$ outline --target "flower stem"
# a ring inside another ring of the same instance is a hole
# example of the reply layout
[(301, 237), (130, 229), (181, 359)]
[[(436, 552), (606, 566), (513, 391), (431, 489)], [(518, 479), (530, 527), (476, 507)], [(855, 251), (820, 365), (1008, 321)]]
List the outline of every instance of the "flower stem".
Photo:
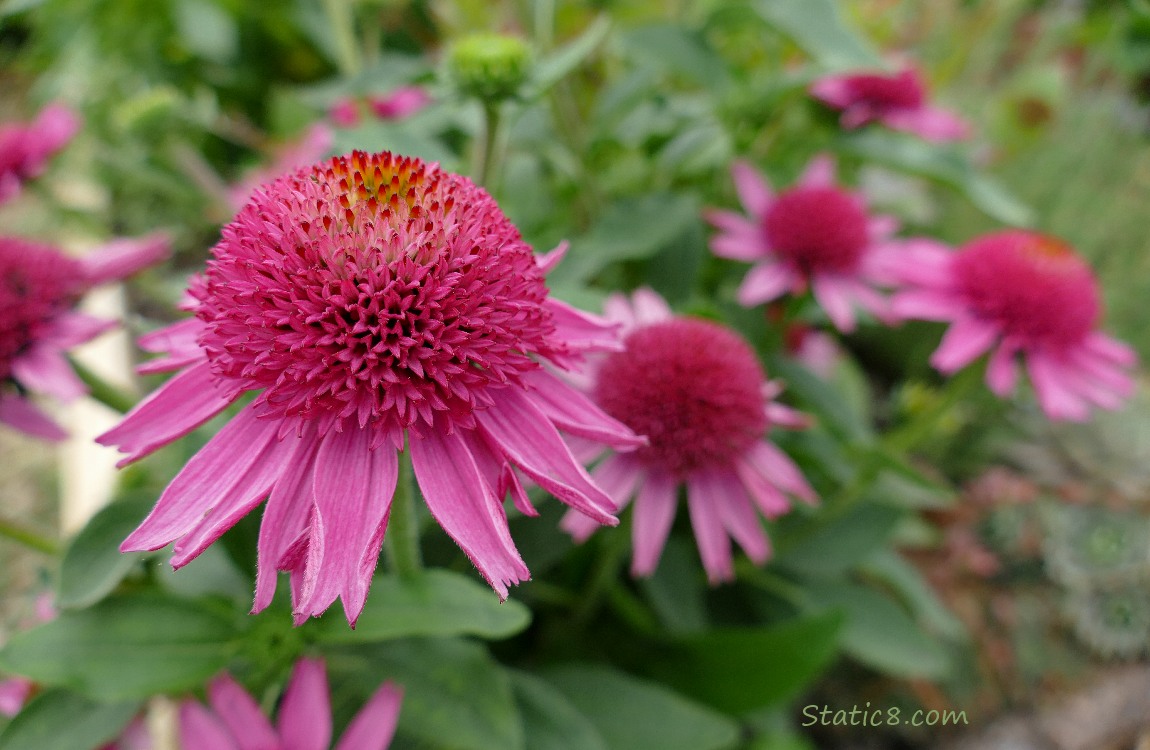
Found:
[(417, 576), (423, 570), (423, 565), (419, 541), (419, 521), (416, 511), (413, 475), (409, 452), (401, 455), (396, 490), (392, 501), (385, 540), (385, 544), (391, 569), (403, 578), (410, 578)]
[(494, 188), (489, 182), (497, 174), (496, 163), (501, 119), (500, 104), (492, 102), (483, 102), (484, 118), (484, 134), (482, 148), (477, 154), (477, 162), (474, 172), (478, 183), (492, 193)]
[(6, 519), (0, 517), (0, 537), (7, 538), (31, 549), (50, 555), (55, 555), (58, 551), (58, 544), (53, 540)]
[(323, 6), (329, 21), (336, 46), (337, 62), (341, 73), (349, 79), (360, 73), (360, 62), (362, 58), (354, 27), (354, 0), (323, 0)]
[(122, 414), (127, 412), (136, 404), (136, 399), (108, 382), (85, 366), (72, 358), (71, 365), (76, 373), (89, 389), (89, 395), (95, 400)]

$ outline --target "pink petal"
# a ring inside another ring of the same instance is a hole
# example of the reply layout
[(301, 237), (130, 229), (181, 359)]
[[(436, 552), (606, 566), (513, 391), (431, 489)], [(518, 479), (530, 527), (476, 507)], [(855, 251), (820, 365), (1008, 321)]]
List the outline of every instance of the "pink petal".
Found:
[(57, 349), (66, 350), (84, 343), (117, 326), (116, 321), (107, 320), (78, 312), (66, 312), (56, 317), (41, 339), (48, 341)]
[(632, 297), (637, 325), (644, 326), (668, 320), (673, 317), (673, 312), (665, 299), (652, 289), (648, 287), (640, 287), (633, 292)]
[(930, 358), (931, 365), (941, 372), (949, 374), (967, 365), (989, 349), (994, 344), (1000, 333), (996, 327), (988, 323), (972, 317), (958, 317), (947, 331), (940, 345)]
[(34, 683), (24, 678), (11, 678), (0, 681), (0, 715), (11, 717), (19, 713), (34, 689)]
[(239, 750), (232, 738), (220, 721), (205, 708), (194, 701), (188, 700), (181, 703), (179, 709), (179, 734), (181, 747), (199, 750)]
[(729, 580), (734, 578), (730, 540), (725, 530), (719, 508), (719, 490), (709, 472), (696, 472), (687, 478), (688, 494), (688, 509), (698, 548), (709, 581), (712, 585)]
[(774, 300), (794, 287), (800, 280), (789, 267), (778, 261), (769, 260), (753, 266), (745, 277), (737, 292), (737, 299), (742, 306), (749, 307)]
[(197, 525), (222, 497), (226, 497), (243, 478), (248, 469), (258, 460), (269, 442), (275, 438), (276, 424), (257, 420), (250, 405), (234, 417), (197, 453), (191, 458), (163, 492), (155, 507), (146, 519), (121, 545), (121, 551), (127, 552), (159, 549)]
[(403, 695), (403, 689), (388, 681), (382, 685), (351, 721), (334, 750), (383, 750), (389, 745), (396, 731)]
[(1090, 409), (1084, 398), (1073, 390), (1064, 380), (1057, 363), (1042, 354), (1031, 352), (1026, 359), (1027, 368), (1041, 407), (1048, 417), (1055, 420), (1084, 421), (1089, 417)]
[(750, 560), (757, 564), (763, 564), (769, 559), (771, 552), (770, 543), (752, 503), (738, 475), (731, 469), (711, 472), (712, 499), (716, 500), (721, 520), (728, 533), (738, 542)]
[(604, 316), (609, 322), (620, 324), (622, 331), (628, 331), (636, 325), (635, 316), (631, 303), (627, 296), (621, 293), (614, 293), (607, 296), (603, 303)]
[(523, 380), (530, 389), (528, 396), (538, 409), (559, 428), (574, 435), (620, 449), (633, 449), (648, 443), (644, 437), (637, 436), (625, 425), (609, 416), (587, 397), (545, 370), (539, 369), (528, 374)]
[(303, 658), (296, 662), (277, 715), (277, 727), (283, 743), (282, 750), (328, 750), (332, 733), (332, 721), (327, 677), (323, 660), (311, 658)]
[(764, 479), (776, 487), (809, 503), (817, 502), (817, 495), (808, 483), (797, 465), (775, 445), (766, 441), (760, 441), (751, 446), (743, 457), (744, 464), (755, 471)]
[(854, 98), (846, 76), (829, 76), (817, 80), (809, 89), (812, 96), (837, 109), (842, 109), (848, 106)]
[(134, 274), (167, 258), (170, 252), (170, 239), (166, 234), (158, 233), (141, 238), (132, 239), (124, 238), (114, 240), (102, 248), (80, 259), (81, 263), (89, 284), (97, 285), (123, 279)]
[(1126, 367), (1133, 367), (1137, 362), (1137, 356), (1132, 348), (1121, 342), (1101, 333), (1096, 332), (1086, 336), (1085, 345), (1090, 352), (1101, 358)]
[(549, 420), (520, 388), (508, 387), (491, 392), (492, 406), (476, 413), (476, 418), (484, 432), (515, 465), (540, 486), (564, 502), (606, 525), (617, 525), (618, 521), (612, 514), (615, 508), (611, 500), (594, 484), (584, 468), (577, 462)]
[(893, 314), (902, 319), (945, 321), (953, 320), (964, 314), (966, 308), (962, 301), (951, 293), (927, 290), (914, 290), (896, 293), (890, 300), (890, 308)]
[(773, 192), (769, 184), (759, 172), (751, 165), (744, 161), (736, 161), (731, 168), (731, 172), (740, 201), (748, 213), (754, 216), (762, 216), (769, 208), (773, 201)]
[(217, 377), (206, 360), (178, 374), (135, 406), (117, 426), (95, 439), (101, 445), (112, 446), (129, 455), (117, 464), (123, 466), (137, 460), (161, 447), (186, 435), (224, 410), (237, 398), (239, 394), (224, 394), (217, 387)]
[(828, 188), (836, 186), (836, 162), (832, 155), (824, 153), (816, 156), (810, 161), (797, 181), (798, 185), (807, 188)]
[(256, 702), (231, 676), (225, 673), (213, 679), (208, 688), (208, 695), (211, 707), (215, 713), (224, 723), (235, 740), (239, 750), (271, 750), (279, 746), (279, 738)]
[(1015, 355), (1018, 349), (1009, 342), (1005, 341), (991, 352), (986, 373), (986, 381), (991, 391), (999, 397), (1006, 397), (1014, 390), (1017, 380), (1017, 368), (1015, 362)]
[(677, 505), (678, 483), (670, 474), (660, 471), (648, 471), (635, 502), (633, 517), (633, 556), (631, 572), (634, 577), (644, 577), (653, 574), (658, 564), (674, 519)]
[(885, 113), (879, 118), (882, 123), (893, 129), (912, 133), (930, 142), (942, 142), (962, 140), (970, 137), (971, 129), (967, 122), (954, 113), (946, 109), (931, 107), (923, 107), (912, 109), (893, 110)]
[(602, 527), (598, 522), (569, 507), (559, 522), (559, 528), (571, 536), (574, 543), (579, 544), (583, 543)]
[(71, 401), (87, 393), (87, 387), (78, 377), (61, 351), (42, 341), (17, 356), (11, 364), (12, 376), (24, 387), (35, 392), (51, 395), (65, 402)]
[(888, 215), (875, 215), (868, 218), (868, 236), (872, 243), (879, 243), (884, 242), (896, 233), (900, 227), (900, 222), (896, 217)]
[(296, 610), (297, 615), (320, 615), (340, 595), (348, 621), (353, 627), (364, 605), (381, 548), (382, 530), (386, 524), (398, 477), (398, 455), (389, 445), (370, 449), (373, 436), (372, 430), (350, 428), (340, 432), (330, 432), (323, 437), (314, 464), (313, 486), (315, 495), (315, 507), (312, 517), (306, 570), (309, 580)]
[(24, 397), (13, 394), (0, 394), (0, 423), (4, 423), (31, 436), (50, 441), (60, 441), (68, 438), (69, 434), (34, 406)]
[(901, 241), (897, 244), (899, 260), (896, 277), (899, 283), (912, 287), (924, 287), (935, 290), (951, 290), (955, 283), (953, 266), (955, 255), (946, 245), (926, 238), (913, 238)]
[[(592, 480), (609, 495), (620, 511), (629, 503), (643, 472), (639, 465), (631, 457), (612, 455), (603, 460), (591, 473)], [(560, 523), (560, 527), (570, 535), (576, 543), (582, 543), (601, 527), (600, 523), (575, 510), (568, 510)]]
[(424, 438), (411, 438), (409, 446), (414, 472), (428, 507), (436, 521), (459, 546), (502, 599), (507, 598), (508, 586), (528, 579), (530, 575), (511, 538), (502, 504), (484, 479), (461, 432), (445, 435), (430, 430)]
[(617, 326), (601, 318), (577, 309), (550, 296), (543, 304), (551, 312), (556, 329), (555, 338), (558, 345), (577, 352), (588, 351), (617, 351), (621, 349)]
[(205, 327), (203, 322), (194, 317), (184, 319), (175, 323), (140, 336), (137, 340), (138, 346), (146, 352), (157, 353), (169, 353), (196, 350), (202, 352), (198, 344), (198, 337)]
[(736, 470), (752, 500), (764, 516), (772, 519), (780, 517), (791, 510), (791, 504), (782, 490), (777, 487), (752, 464), (744, 458), (736, 462)]
[(565, 240), (560, 242), (557, 246), (550, 251), (536, 256), (536, 263), (541, 272), (545, 275), (549, 274), (565, 257), (569, 249), (569, 242)]
[(837, 329), (845, 333), (853, 331), (856, 325), (850, 284), (844, 280), (824, 275), (816, 275), (812, 281), (812, 293)]

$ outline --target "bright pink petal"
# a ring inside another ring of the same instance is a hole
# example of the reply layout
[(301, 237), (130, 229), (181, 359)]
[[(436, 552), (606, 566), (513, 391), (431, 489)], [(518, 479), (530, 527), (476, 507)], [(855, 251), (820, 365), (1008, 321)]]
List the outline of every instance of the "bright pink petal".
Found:
[(315, 460), (313, 482), (315, 505), (309, 537), (307, 569), (310, 580), (295, 614), (319, 615), (340, 596), (349, 622), (353, 627), (364, 605), (380, 551), (380, 543), (397, 482), (398, 462), (396, 451), (386, 444), (371, 450), (373, 431), (352, 428), (340, 433), (329, 433), (323, 437)]
[(912, 238), (898, 243), (898, 257), (895, 266), (897, 282), (912, 288), (921, 287), (934, 290), (951, 290), (955, 283), (954, 260), (955, 254), (945, 245), (936, 241), (924, 238)]
[(645, 577), (653, 574), (657, 567), (675, 516), (679, 483), (669, 474), (661, 471), (648, 471), (636, 498), (633, 514), (633, 555), (631, 572), (634, 577)]
[(740, 201), (749, 214), (753, 216), (762, 216), (769, 208), (773, 200), (773, 192), (769, 184), (759, 172), (749, 163), (742, 161), (736, 161), (731, 168), (732, 175)]
[(797, 185), (807, 188), (832, 188), (837, 186), (836, 177), (836, 164), (833, 155), (823, 153), (815, 157), (810, 161), (797, 181)]
[(181, 703), (179, 709), (179, 734), (181, 747), (199, 750), (239, 750), (233, 739), (220, 721), (204, 707), (194, 701), (188, 700)]
[(948, 321), (954, 320), (965, 313), (966, 307), (959, 298), (952, 294), (943, 292), (926, 290), (914, 290), (896, 293), (890, 300), (890, 308), (893, 314), (899, 318), (906, 320), (914, 319), (921, 320)]
[(817, 80), (809, 89), (812, 96), (837, 109), (842, 109), (848, 106), (854, 98), (849, 85), (847, 76), (829, 76)]
[(1087, 336), (1084, 344), (1088, 351), (1101, 358), (1125, 367), (1133, 367), (1137, 362), (1137, 356), (1131, 347), (1104, 334), (1096, 332)]
[(942, 373), (952, 373), (965, 366), (987, 351), (995, 342), (1000, 332), (995, 326), (972, 317), (961, 317), (953, 323), (944, 336), (940, 345), (931, 357), (930, 363)]
[(1017, 380), (1017, 367), (1014, 359), (1018, 348), (1005, 341), (991, 352), (986, 373), (986, 381), (991, 391), (1000, 397), (1006, 397), (1014, 390)]
[(793, 288), (799, 279), (791, 269), (782, 263), (775, 261), (766, 261), (752, 267), (745, 277), (737, 292), (737, 299), (742, 306), (749, 307), (774, 300)]
[[(629, 504), (643, 472), (635, 460), (627, 456), (612, 455), (604, 459), (591, 473), (592, 478), (612, 499), (620, 511)], [(600, 523), (574, 510), (569, 510), (560, 522), (560, 527), (573, 537), (575, 543), (582, 543), (601, 527)]]
[(584, 312), (554, 298), (548, 298), (543, 305), (551, 312), (556, 329), (555, 337), (559, 346), (576, 352), (591, 351), (615, 351), (620, 349), (617, 326), (597, 316)]
[(511, 538), (502, 504), (484, 479), (465, 441), (458, 431), (450, 436), (431, 432), (422, 438), (411, 438), (409, 446), (414, 472), (428, 507), (436, 521), (459, 546), (502, 599), (506, 598), (509, 586), (528, 579), (530, 575)]
[(778, 447), (767, 441), (758, 441), (744, 454), (743, 463), (756, 472), (764, 479), (776, 487), (809, 503), (815, 503), (818, 499), (816, 493), (806, 480), (798, 466), (784, 453)]
[(643, 326), (649, 325), (671, 319), (674, 313), (665, 299), (652, 289), (648, 287), (640, 287), (633, 292), (632, 299), (637, 324)]
[(332, 732), (332, 723), (328, 683), (324, 663), (320, 659), (304, 658), (296, 662), (287, 688), (284, 694), (277, 718), (277, 727), (283, 743), (282, 750), (325, 750), (329, 748)]
[(885, 113), (879, 118), (883, 124), (893, 129), (912, 133), (930, 142), (942, 142), (962, 140), (970, 137), (971, 129), (967, 122), (954, 113), (946, 109), (931, 107), (895, 110)]
[(179, 369), (206, 358), (206, 352), (198, 345), (198, 337), (204, 329), (204, 324), (196, 318), (190, 318), (141, 336), (136, 342), (144, 351), (165, 353), (167, 356), (150, 360), (137, 367), (139, 374), (152, 374)]
[(896, 217), (888, 215), (875, 215), (868, 218), (868, 236), (872, 243), (879, 243), (884, 242), (894, 235), (900, 227), (900, 222)]
[(545, 414), (536, 407), (524, 391), (516, 388), (503, 388), (492, 393), (493, 406), (476, 414), (477, 420), (486, 434), (512, 462), (541, 487), (569, 505), (607, 525), (615, 525), (619, 522), (612, 514), (615, 508), (611, 500), (594, 484), (584, 468), (577, 462)]
[(646, 439), (636, 435), (625, 425), (606, 414), (591, 400), (545, 370), (539, 369), (528, 374), (524, 379), (530, 389), (529, 398), (557, 427), (569, 433), (619, 449), (632, 449), (647, 444)]
[(83, 268), (89, 284), (96, 285), (124, 279), (167, 258), (170, 252), (170, 239), (166, 234), (159, 233), (140, 238), (131, 239), (125, 238), (117, 239), (98, 250), (80, 259)]
[(275, 439), (275, 424), (257, 420), (251, 407), (247, 407), (229, 421), (184, 467), (163, 492), (154, 509), (144, 521), (121, 545), (122, 552), (142, 551), (159, 549), (196, 526), (221, 498), (227, 496), (243, 478), (249, 468), (260, 458), (270, 441)]
[(636, 325), (634, 310), (628, 297), (621, 293), (614, 293), (607, 296), (603, 303), (604, 316), (607, 320), (621, 325), (621, 332), (628, 331)]
[(687, 500), (689, 514), (703, 566), (712, 585), (734, 578), (730, 539), (725, 530), (719, 506), (722, 491), (716, 483), (712, 472), (698, 471), (687, 478), (688, 496)]
[(738, 476), (732, 469), (711, 472), (712, 498), (716, 500), (721, 520), (729, 535), (737, 541), (751, 561), (757, 564), (763, 564), (769, 559), (771, 552), (770, 542), (745, 488)]
[(536, 256), (536, 263), (542, 273), (545, 275), (549, 274), (565, 257), (569, 249), (569, 242), (565, 240), (560, 242), (557, 246), (550, 251)]
[(1030, 352), (1026, 359), (1027, 368), (1041, 407), (1048, 417), (1055, 420), (1084, 421), (1089, 417), (1090, 410), (1087, 401), (1079, 394), (1074, 392), (1061, 377), (1058, 366), (1046, 356)]
[(812, 291), (815, 298), (826, 313), (835, 327), (840, 331), (848, 333), (854, 330), (856, 323), (851, 292), (851, 286), (848, 281), (834, 277), (819, 275), (812, 279)]
[(334, 750), (383, 750), (389, 745), (396, 731), (403, 695), (403, 689), (388, 681), (382, 685), (351, 721)]
[(115, 447), (129, 455), (118, 463), (124, 466), (187, 434), (223, 411), (234, 401), (238, 394), (224, 394), (217, 387), (217, 380), (208, 361), (204, 361), (175, 376), (136, 405), (117, 426), (96, 438), (98, 444)]
[(4, 423), (31, 436), (50, 441), (63, 441), (69, 434), (39, 410), (26, 398), (15, 394), (0, 394), (0, 423)]
[(67, 359), (60, 350), (41, 342), (17, 356), (11, 365), (12, 376), (23, 386), (32, 391), (53, 396), (65, 402), (69, 402), (87, 393), (87, 387), (75, 373)]
[(239, 750), (273, 750), (279, 746), (279, 738), (256, 702), (230, 675), (224, 673), (212, 680), (207, 691), (210, 704), (215, 714), (222, 720), (235, 740)]

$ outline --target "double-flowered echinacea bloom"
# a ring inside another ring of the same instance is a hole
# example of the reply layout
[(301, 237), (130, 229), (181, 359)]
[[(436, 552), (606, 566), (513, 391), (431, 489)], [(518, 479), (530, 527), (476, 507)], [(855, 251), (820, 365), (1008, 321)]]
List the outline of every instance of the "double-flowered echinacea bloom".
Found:
[[(295, 663), (290, 680), (280, 703), (275, 726), (265, 717), (258, 704), (235, 680), (225, 673), (213, 680), (206, 691), (210, 708), (192, 700), (183, 701), (179, 710), (179, 734), (182, 747), (189, 750), (330, 750), (333, 730), (329, 691), (324, 663), (320, 659), (304, 658)], [(343, 733), (333, 750), (384, 750), (390, 743), (395, 731), (402, 700), (402, 690), (391, 683), (384, 683), (355, 716)]]
[[(767, 380), (753, 349), (734, 332), (712, 321), (674, 315), (664, 300), (651, 290), (641, 289), (629, 301), (620, 295), (608, 299), (606, 317), (624, 325), (624, 350), (599, 358), (584, 383), (592, 399), (609, 414), (648, 439), (650, 444), (632, 452), (608, 454), (595, 468), (592, 476), (623, 507), (634, 497), (632, 574), (649, 576), (656, 568), (677, 511), (679, 488), (686, 485), (687, 507), (702, 561), (712, 584), (733, 578), (732, 537), (752, 561), (761, 564), (770, 557), (770, 545), (756, 510), (771, 519), (790, 511), (790, 495), (814, 503), (817, 496), (792, 460), (765, 437), (772, 427), (795, 428), (807, 426), (806, 416), (773, 401), (782, 387)], [(569, 511), (562, 524), (580, 542), (594, 532), (598, 524), (577, 510)]]
[(30, 123), (10, 123), (0, 126), (0, 204), (19, 195), (25, 181), (41, 174), (51, 156), (61, 149), (73, 138), (80, 126), (79, 118), (68, 108), (60, 104), (51, 104), (44, 108)]
[(1094, 406), (1116, 410), (1131, 394), (1135, 385), (1129, 373), (1137, 360), (1132, 349), (1097, 330), (1102, 310), (1098, 283), (1090, 267), (1063, 241), (1031, 231), (1007, 230), (978, 237), (955, 252), (925, 239), (908, 244), (907, 261), (900, 272), (904, 288), (892, 301), (899, 315), (952, 323), (932, 358), (932, 364), (943, 373), (954, 373), (989, 351), (986, 380), (994, 394), (1007, 397), (1016, 386), (1018, 357), (1023, 359), (1043, 411), (1052, 419), (1085, 420)]
[(68, 402), (88, 392), (66, 358), (66, 351), (95, 337), (116, 324), (74, 310), (81, 297), (92, 287), (126, 277), (163, 259), (168, 254), (169, 240), (160, 234), (144, 238), (117, 240), (83, 257), (73, 258), (48, 245), (17, 237), (0, 237), (0, 421), (42, 440), (61, 440), (67, 434), (31, 402), (30, 394), (44, 394)]
[(909, 65), (896, 73), (877, 71), (827, 76), (816, 81), (811, 88), (811, 95), (829, 106), (842, 112), (840, 123), (844, 129), (855, 129), (872, 122), (877, 122), (891, 129), (911, 133), (931, 142), (943, 142), (963, 139), (969, 136), (970, 129), (967, 123), (953, 112), (930, 104), (926, 85), (918, 68)]
[(537, 258), (489, 195), (470, 181), (412, 158), (358, 152), (291, 173), (256, 191), (216, 244), (205, 275), (190, 287), (195, 317), (144, 338), (144, 348), (168, 353), (148, 369), (180, 371), (99, 441), (120, 447), (131, 462), (195, 429), (249, 392), (256, 393), (170, 483), (151, 514), (121, 547), (125, 550), (155, 550), (175, 541), (173, 566), (185, 565), (267, 497), (260, 533), (254, 612), (269, 606), (279, 570), (290, 571), (296, 622), (324, 612), (338, 597), (353, 625), (363, 607), (384, 537), (404, 442), (429, 511), (500, 595), (530, 574), (511, 540), (502, 501), (509, 492), (520, 509), (533, 513), (518, 472), (600, 524), (615, 524), (614, 504), (573, 457), (559, 430), (627, 450), (645, 442), (541, 366), (545, 360), (558, 370), (576, 366), (585, 351), (618, 348), (614, 326), (549, 297), (543, 274), (560, 258), (555, 253)]
[(878, 289), (891, 283), (891, 266), (897, 264), (899, 244), (891, 239), (899, 224), (891, 217), (870, 215), (863, 197), (842, 188), (836, 182), (834, 160), (828, 155), (820, 155), (811, 161), (795, 186), (776, 195), (764, 177), (746, 162), (737, 162), (731, 167), (736, 189), (747, 215), (713, 209), (706, 212), (706, 219), (720, 230), (709, 243), (717, 256), (754, 264), (737, 292), (740, 303), (748, 307), (769, 302), (789, 293), (802, 295), (809, 289), (836, 328), (847, 333), (856, 327), (856, 306), (883, 320), (889, 320), (888, 302)]

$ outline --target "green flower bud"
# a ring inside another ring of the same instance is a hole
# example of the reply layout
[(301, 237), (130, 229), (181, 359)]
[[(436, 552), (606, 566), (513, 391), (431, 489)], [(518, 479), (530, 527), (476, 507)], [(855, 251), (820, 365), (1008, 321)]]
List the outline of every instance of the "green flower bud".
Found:
[(462, 39), (453, 46), (448, 55), (448, 71), (459, 91), (465, 96), (477, 98), (486, 103), (497, 103), (515, 97), (528, 77), (532, 60), (531, 50), (524, 40), (517, 37), (492, 34), (477, 34)]

